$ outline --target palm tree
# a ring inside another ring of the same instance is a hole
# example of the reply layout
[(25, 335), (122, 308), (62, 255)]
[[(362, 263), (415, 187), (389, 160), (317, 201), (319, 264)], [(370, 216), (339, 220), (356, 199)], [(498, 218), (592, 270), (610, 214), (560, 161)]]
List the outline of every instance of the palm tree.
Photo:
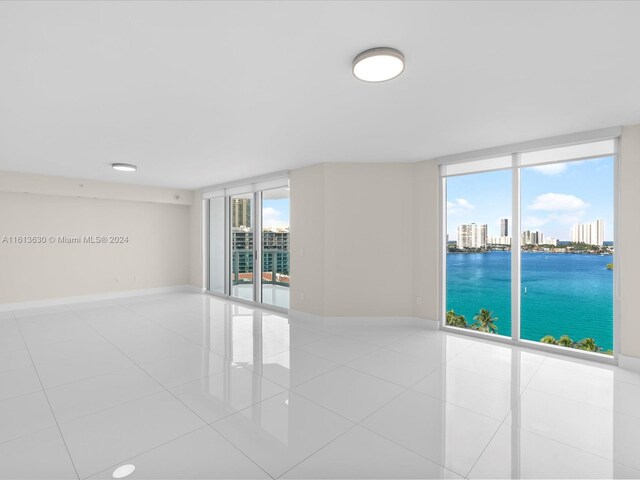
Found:
[(446, 315), (446, 324), (452, 326), (463, 328), (467, 328), (468, 326), (466, 319), (463, 315), (459, 315), (455, 313), (453, 309), (448, 311)]
[(474, 322), (470, 327), (474, 329), (482, 332), (491, 333), (495, 333), (498, 331), (498, 327), (494, 323), (498, 321), (498, 318), (492, 316), (492, 312), (486, 309), (481, 309), (474, 317)]
[(599, 349), (598, 348), (593, 338), (585, 338), (578, 343), (578, 348), (584, 350), (595, 352)]
[(559, 338), (558, 343), (558, 345), (562, 345), (561, 346), (570, 348), (573, 347), (574, 342), (573, 341), (568, 335), (563, 335)]
[(557, 345), (558, 343), (558, 341), (551, 335), (546, 335), (539, 341), (543, 343)]

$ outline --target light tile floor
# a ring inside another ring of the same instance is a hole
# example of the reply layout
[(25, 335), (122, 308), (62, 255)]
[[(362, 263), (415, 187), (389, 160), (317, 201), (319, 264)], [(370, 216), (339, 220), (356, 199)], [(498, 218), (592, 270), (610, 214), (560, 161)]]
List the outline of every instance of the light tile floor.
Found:
[(0, 478), (110, 478), (116, 467), (131, 463), (137, 468), (129, 478), (562, 478), (640, 478), (640, 375), (617, 368), (493, 343), (454, 334), (411, 327), (337, 327), (290, 321), (284, 316), (196, 293), (178, 293), (0, 313)]

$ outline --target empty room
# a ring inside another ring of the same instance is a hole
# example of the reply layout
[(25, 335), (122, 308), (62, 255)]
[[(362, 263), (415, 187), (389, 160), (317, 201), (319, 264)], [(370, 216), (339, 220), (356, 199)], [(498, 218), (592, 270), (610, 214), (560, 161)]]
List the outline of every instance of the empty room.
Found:
[(640, 1), (24, 1), (0, 1), (0, 479), (640, 479), (640, 316), (634, 300), (640, 291), (640, 169)]

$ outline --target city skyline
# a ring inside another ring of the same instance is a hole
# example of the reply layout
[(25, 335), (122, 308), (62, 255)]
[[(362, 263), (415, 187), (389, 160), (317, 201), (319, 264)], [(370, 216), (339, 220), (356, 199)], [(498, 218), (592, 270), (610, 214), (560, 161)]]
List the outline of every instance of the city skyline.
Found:
[[(543, 231), (545, 236), (556, 238), (562, 241), (570, 241), (572, 228), (576, 224), (586, 224), (602, 218), (605, 222), (604, 241), (613, 241), (613, 157), (604, 157), (599, 159), (556, 164), (521, 169), (521, 231)], [(457, 227), (463, 224), (488, 224), (488, 237), (499, 237), (501, 232), (501, 219), (508, 219), (509, 233), (513, 236), (511, 212), (511, 169), (452, 177), (447, 178), (447, 233), (451, 240), (457, 238)]]
[[(447, 243), (454, 242), (458, 248), (484, 248), (490, 245), (512, 245), (512, 236), (508, 235), (505, 219), (501, 219), (500, 236), (491, 236), (487, 235), (488, 225), (475, 223), (457, 225), (457, 238), (453, 240), (447, 235)], [(573, 225), (571, 231), (571, 243), (581, 243), (601, 246), (605, 244), (604, 236), (605, 220), (597, 219), (592, 222)], [(520, 233), (522, 246), (529, 245), (547, 245), (558, 246), (564, 240), (544, 234), (541, 230), (525, 230)]]

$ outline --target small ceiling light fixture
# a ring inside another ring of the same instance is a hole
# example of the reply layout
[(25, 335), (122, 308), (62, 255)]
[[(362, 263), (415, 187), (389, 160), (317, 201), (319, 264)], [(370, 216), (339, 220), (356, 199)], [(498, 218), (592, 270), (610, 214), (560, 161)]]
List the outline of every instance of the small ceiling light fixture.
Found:
[(128, 172), (132, 172), (137, 170), (137, 166), (131, 164), (121, 163), (114, 163), (111, 165), (113, 169), (120, 171)]
[(403, 54), (399, 51), (395, 49), (386, 47), (377, 47), (362, 52), (356, 56), (353, 62), (353, 75), (359, 79), (368, 82), (382, 82), (393, 79), (398, 76), (404, 71), (405, 61)]
[(113, 479), (121, 479), (126, 477), (130, 475), (134, 472), (136, 468), (135, 465), (131, 464), (124, 464), (126, 465), (122, 465), (115, 469), (112, 475)]

